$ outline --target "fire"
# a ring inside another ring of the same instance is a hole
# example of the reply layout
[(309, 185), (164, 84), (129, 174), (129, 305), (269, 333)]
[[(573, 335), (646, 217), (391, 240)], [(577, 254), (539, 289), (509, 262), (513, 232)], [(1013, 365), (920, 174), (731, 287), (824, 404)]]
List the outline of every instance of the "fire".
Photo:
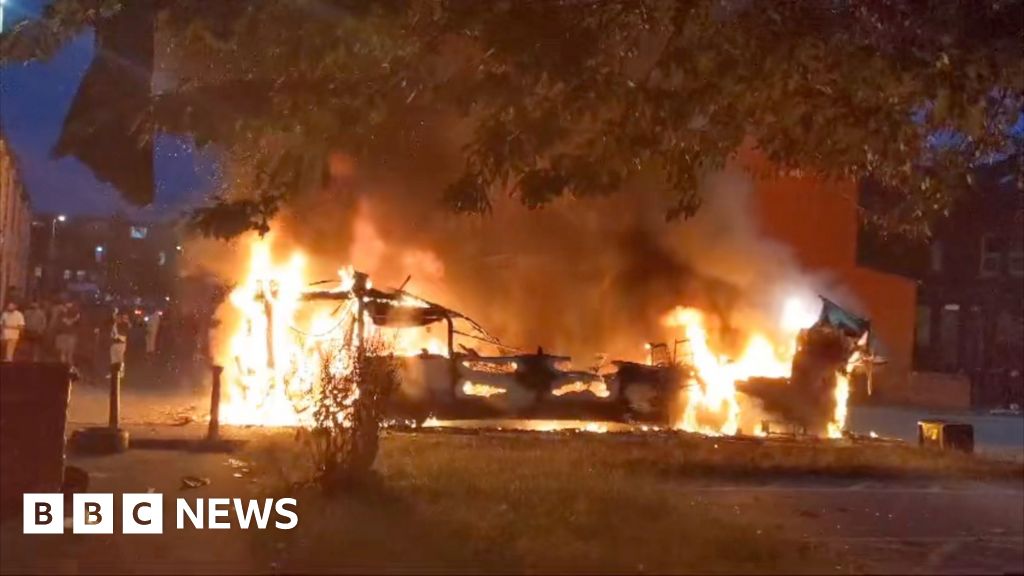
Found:
[[(275, 259), (269, 237), (252, 242), (247, 273), (228, 298), (237, 320), (218, 355), (226, 379), (225, 398), (221, 406), (221, 420), (228, 424), (283, 426), (310, 425), (318, 386), (326, 369), (336, 376), (351, 369), (353, 343), (368, 336), (384, 336), (392, 354), (402, 356), (448, 356), (450, 344), (429, 331), (431, 326), (394, 329), (377, 327), (368, 314), (358, 323), (358, 310), (385, 297), (381, 291), (369, 290), (369, 280), (349, 266), (338, 270), (338, 281), (326, 293), (332, 301), (306, 302), (304, 294), (310, 288), (304, 254), (295, 252), (285, 259)], [(664, 316), (664, 324), (674, 331), (682, 331), (683, 357), (670, 359), (684, 368), (685, 384), (680, 411), (674, 415), (673, 428), (710, 435), (767, 434), (758, 417), (758, 408), (737, 389), (737, 383), (756, 378), (789, 378), (797, 348), (797, 334), (818, 320), (796, 299), (787, 300), (774, 330), (749, 330), (736, 353), (728, 358), (716, 340), (712, 317), (695, 308), (677, 307)], [(826, 432), (829, 437), (841, 437), (845, 425), (850, 387), (849, 376), (862, 357), (855, 352), (845, 367), (837, 371), (832, 393), (835, 407)], [(599, 399), (615, 399), (606, 381), (595, 373), (593, 378), (576, 376), (551, 388), (551, 396), (586, 394)], [(510, 394), (506, 388), (465, 379), (458, 388), (463, 395), (488, 398)], [(510, 376), (519, 369), (515, 362), (496, 363), (468, 357), (461, 365), (486, 373)], [(388, 292), (389, 305), (412, 309), (429, 308), (433, 305), (400, 291)], [(586, 424), (581, 429), (594, 432), (606, 431), (603, 424)], [(655, 346), (647, 345), (648, 362), (654, 364)], [(656, 350), (668, 358), (668, 348), (662, 343)], [(362, 336), (354, 335), (356, 326), (362, 326)], [(366, 291), (356, 292), (358, 285), (365, 285)]]
[[(304, 278), (305, 257), (297, 252), (284, 264), (273, 262), (268, 239), (252, 243), (248, 275), (231, 294), (229, 300), (240, 319), (227, 344), (227, 358), (221, 358), (229, 384), (226, 391), (227, 397), (221, 407), (221, 417), (224, 422), (233, 424), (294, 425), (305, 423), (296, 407), (296, 403), (308, 399), (318, 367), (307, 352), (311, 342), (301, 343), (289, 326), (297, 311)], [(318, 329), (327, 326), (326, 319), (318, 318), (313, 324)]]
[(561, 396), (571, 393), (578, 393), (589, 392), (599, 398), (608, 398), (610, 394), (605, 381), (598, 379), (589, 382), (577, 381), (566, 384), (552, 390), (553, 396)]
[[(356, 324), (357, 308), (354, 300), (347, 300), (327, 306), (302, 306), (302, 294), (309, 286), (306, 271), (306, 257), (298, 250), (283, 262), (273, 259), (271, 238), (252, 241), (248, 271), (244, 279), (230, 294), (229, 300), (238, 320), (218, 358), (225, 369), (226, 380), (225, 399), (221, 407), (221, 420), (227, 424), (279, 426), (308, 425), (312, 423), (312, 405), (327, 357), (328, 369), (337, 374), (350, 369), (351, 329)], [(423, 329), (387, 331), (388, 346), (396, 355), (447, 354), (446, 345)], [(340, 293), (351, 291), (356, 283), (355, 271), (350, 265), (338, 270), (338, 282), (333, 291)], [(401, 306), (426, 307), (426, 303), (412, 296), (402, 296)], [(367, 317), (364, 322), (364, 335), (381, 335), (381, 331)]]
[(682, 328), (687, 342), (689, 355), (685, 360), (692, 365), (694, 373), (687, 382), (685, 409), (676, 426), (684, 430), (712, 435), (734, 435), (739, 431), (740, 419), (740, 406), (736, 386), (737, 382), (755, 376), (783, 377), (789, 374), (791, 358), (781, 357), (765, 335), (757, 333), (750, 336), (742, 353), (734, 360), (712, 352), (704, 313), (694, 308), (677, 307), (665, 319), (667, 326)]
[[(790, 378), (793, 358), (796, 351), (796, 333), (814, 323), (817, 317), (807, 312), (797, 299), (789, 299), (783, 308), (778, 331), (784, 338), (776, 345), (766, 332), (753, 331), (748, 335), (740, 353), (733, 359), (714, 351), (709, 334), (708, 317), (696, 308), (677, 307), (664, 317), (664, 323), (671, 328), (682, 329), (685, 340), (687, 355), (680, 360), (692, 368), (692, 374), (687, 378), (683, 410), (675, 422), (675, 428), (710, 435), (734, 435), (741, 432), (744, 402), (736, 384), (754, 377), (773, 378)], [(860, 359), (856, 353), (850, 360), (845, 371), (836, 373), (836, 386), (834, 391), (835, 409), (826, 434), (833, 438), (841, 437), (845, 425), (849, 392), (849, 373)], [(748, 432), (758, 436), (767, 434), (760, 421), (749, 422)]]
[(463, 393), (470, 396), (477, 396), (487, 398), (493, 396), (507, 393), (507, 390), (499, 387), (465, 381), (462, 387)]

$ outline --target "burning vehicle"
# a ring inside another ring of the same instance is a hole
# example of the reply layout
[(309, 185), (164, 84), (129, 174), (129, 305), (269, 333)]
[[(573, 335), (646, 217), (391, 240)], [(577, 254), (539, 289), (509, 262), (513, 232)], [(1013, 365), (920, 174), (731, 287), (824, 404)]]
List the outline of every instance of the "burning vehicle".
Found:
[[(301, 255), (282, 266), (273, 264), (266, 242), (254, 244), (250, 277), (231, 294), (231, 303), (242, 314), (227, 349), (228, 396), (222, 408), (222, 420), (232, 424), (297, 425), (308, 423), (323, 363), (318, 361), (326, 347), (355, 354), (371, 334), (387, 339), (389, 352), (401, 358), (401, 386), (392, 397), (389, 416), (402, 419), (569, 419), (652, 424), (712, 435), (768, 434), (772, 423), (782, 423), (804, 434), (835, 437), (842, 435), (851, 373), (868, 359), (869, 323), (824, 298), (820, 316), (803, 318), (788, 350), (781, 350), (764, 336), (755, 333), (736, 359), (716, 353), (710, 344), (705, 315), (697, 309), (680, 307), (666, 315), (665, 325), (682, 333), (671, 343), (648, 343), (645, 361), (602, 359), (586, 369), (574, 368), (571, 357), (552, 354), (540, 348), (527, 352), (504, 344), (467, 315), (399, 289), (376, 289), (367, 275), (346, 267), (335, 280), (304, 284)], [(346, 370), (344, 359), (335, 369)]]

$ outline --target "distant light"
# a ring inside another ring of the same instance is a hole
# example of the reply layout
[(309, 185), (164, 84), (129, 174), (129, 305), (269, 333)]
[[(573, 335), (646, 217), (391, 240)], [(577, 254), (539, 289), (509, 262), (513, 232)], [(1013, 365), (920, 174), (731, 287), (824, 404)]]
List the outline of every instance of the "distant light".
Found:
[(58, 215), (57, 220), (60, 222), (65, 222), (67, 218), (66, 219), (66, 215), (60, 214), (62, 215)]
[(180, 245), (176, 245), (176, 249), (177, 251), (181, 251), (182, 250), (182, 246)]
[(104, 251), (104, 247), (99, 245), (95, 247), (96, 252), (102, 253)]

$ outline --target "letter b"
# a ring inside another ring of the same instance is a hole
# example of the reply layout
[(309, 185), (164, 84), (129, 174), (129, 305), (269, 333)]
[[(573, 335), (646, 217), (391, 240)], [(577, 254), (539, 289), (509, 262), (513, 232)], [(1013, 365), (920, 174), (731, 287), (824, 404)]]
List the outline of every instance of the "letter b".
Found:
[(63, 494), (25, 493), (23, 497), (23, 534), (62, 534), (64, 529), (63, 506)]
[(73, 532), (77, 534), (113, 534), (113, 494), (78, 493), (73, 495)]

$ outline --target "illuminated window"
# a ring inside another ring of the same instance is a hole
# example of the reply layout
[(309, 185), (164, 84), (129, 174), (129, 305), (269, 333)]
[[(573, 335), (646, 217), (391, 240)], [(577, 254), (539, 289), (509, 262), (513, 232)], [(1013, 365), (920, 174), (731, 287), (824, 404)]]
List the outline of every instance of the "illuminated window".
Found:
[(63, 273), (63, 277), (65, 281), (70, 279), (72, 274), (71, 270), (67, 269), (65, 269)]
[(86, 276), (86, 272), (83, 270), (78, 270), (76, 273), (76, 279), (79, 283), (84, 281)]
[(160, 251), (158, 255), (158, 265), (162, 266), (165, 265), (166, 261), (166, 254), (164, 251)]
[(143, 239), (147, 237), (148, 232), (148, 228), (143, 226), (130, 226), (130, 234), (131, 238), (136, 239)]

